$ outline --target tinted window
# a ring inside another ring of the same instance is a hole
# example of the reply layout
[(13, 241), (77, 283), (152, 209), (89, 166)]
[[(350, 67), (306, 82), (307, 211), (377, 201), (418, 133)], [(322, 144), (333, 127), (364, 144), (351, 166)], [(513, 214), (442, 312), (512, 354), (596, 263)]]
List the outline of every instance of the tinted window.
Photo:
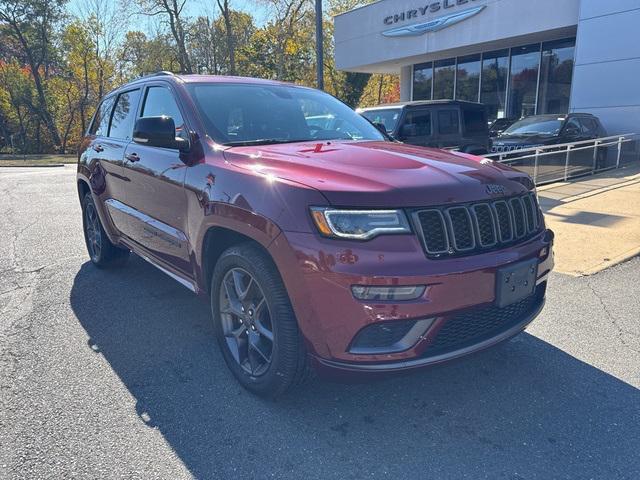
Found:
[(440, 134), (454, 134), (458, 133), (459, 129), (459, 116), (457, 110), (439, 110), (438, 113), (438, 130)]
[[(170, 90), (165, 87), (151, 87), (147, 89), (145, 101), (142, 112), (142, 117), (168, 116), (174, 119), (176, 130), (176, 136), (184, 136), (184, 122), (182, 116), (175, 100)], [(236, 122), (240, 120), (236, 116)]]
[(140, 90), (132, 90), (132, 91), (121, 93), (118, 97), (112, 116), (111, 125), (109, 131), (109, 137), (123, 139), (131, 139), (134, 121), (140, 95)]
[(582, 131), (582, 127), (579, 122), (577, 118), (572, 118), (567, 121), (563, 131), (564, 134), (580, 134)]
[(108, 131), (108, 126), (112, 108), (113, 107), (114, 97), (108, 97), (100, 104), (94, 117), (94, 119), (91, 127), (89, 133), (94, 134), (98, 136), (106, 136)]
[(487, 132), (487, 124), (486, 117), (483, 111), (478, 109), (463, 109), (463, 120), (465, 132), (469, 134), (482, 134)]
[(580, 122), (582, 123), (584, 133), (591, 136), (599, 136), (599, 130), (597, 122), (593, 118), (584, 118), (580, 118)]
[(364, 111), (363, 110), (362, 115), (374, 123), (378, 123), (382, 124), (389, 133), (393, 132), (397, 124), (401, 111), (401, 109), (397, 108), (395, 109), (384, 109)]
[(427, 111), (415, 111), (411, 112), (408, 112), (404, 123), (404, 129), (405, 137), (412, 137), (427, 136), (431, 135), (431, 114)]

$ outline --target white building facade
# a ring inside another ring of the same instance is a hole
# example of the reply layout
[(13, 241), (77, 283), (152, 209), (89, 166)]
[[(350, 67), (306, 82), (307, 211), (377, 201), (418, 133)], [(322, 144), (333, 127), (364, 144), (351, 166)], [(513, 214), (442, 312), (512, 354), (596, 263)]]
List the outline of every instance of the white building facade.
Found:
[(490, 119), (507, 117), (512, 118), (547, 113), (588, 112), (598, 116), (611, 134), (640, 132), (640, 0), (382, 0), (335, 17), (335, 58), (338, 69), (360, 72), (400, 74), (401, 100), (446, 99), (461, 99), (484, 103)]

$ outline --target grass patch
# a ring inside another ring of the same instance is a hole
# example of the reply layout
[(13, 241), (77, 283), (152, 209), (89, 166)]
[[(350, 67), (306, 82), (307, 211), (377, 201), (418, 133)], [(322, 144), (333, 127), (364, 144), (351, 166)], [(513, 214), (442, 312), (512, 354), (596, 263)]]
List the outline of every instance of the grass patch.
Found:
[(0, 155), (0, 167), (5, 166), (5, 167), (14, 166), (31, 166), (35, 167), (40, 166), (49, 166), (63, 164), (73, 164), (77, 162), (77, 157), (75, 154), (67, 155), (46, 154), (42, 155)]

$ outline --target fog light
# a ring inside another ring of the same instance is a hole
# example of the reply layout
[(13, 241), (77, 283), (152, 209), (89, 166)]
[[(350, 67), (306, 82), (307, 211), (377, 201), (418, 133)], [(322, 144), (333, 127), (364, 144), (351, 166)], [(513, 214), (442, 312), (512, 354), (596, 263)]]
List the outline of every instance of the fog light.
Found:
[(372, 286), (354, 285), (351, 287), (354, 297), (360, 300), (393, 301), (403, 301), (414, 300), (422, 296), (426, 289), (425, 285), (408, 286), (386, 287)]

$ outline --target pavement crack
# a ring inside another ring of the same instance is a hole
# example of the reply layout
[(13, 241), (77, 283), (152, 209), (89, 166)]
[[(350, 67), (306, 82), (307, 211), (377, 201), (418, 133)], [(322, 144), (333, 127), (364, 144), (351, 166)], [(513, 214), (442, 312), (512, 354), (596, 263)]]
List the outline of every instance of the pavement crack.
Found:
[(592, 284), (588, 278), (586, 280), (586, 284), (600, 304), (606, 316), (617, 331), (617, 337), (624, 346), (637, 353), (640, 353), (640, 351), (632, 345), (627, 342), (624, 335), (628, 335), (636, 338), (640, 338), (640, 336), (633, 332), (624, 329), (617, 321), (616, 317), (611, 312), (599, 293)]

